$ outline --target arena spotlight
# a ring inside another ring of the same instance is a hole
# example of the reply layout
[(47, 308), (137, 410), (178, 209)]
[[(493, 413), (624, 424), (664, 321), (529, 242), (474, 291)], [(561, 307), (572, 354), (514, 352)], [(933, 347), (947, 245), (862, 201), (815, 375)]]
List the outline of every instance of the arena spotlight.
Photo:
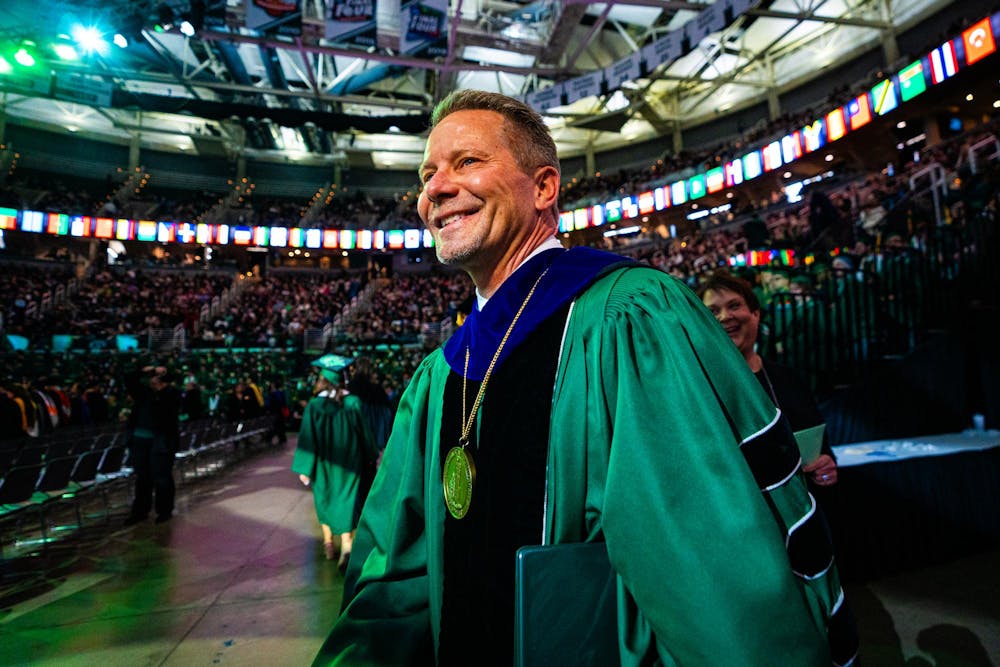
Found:
[(27, 46), (22, 46), (14, 53), (14, 58), (17, 63), (24, 67), (33, 67), (36, 63), (36, 59)]
[(52, 49), (59, 58), (63, 60), (78, 60), (79, 55), (75, 48), (70, 44), (63, 42), (60, 42), (53, 44)]
[(102, 55), (106, 54), (109, 49), (109, 45), (103, 37), (102, 33), (95, 27), (86, 27), (82, 25), (75, 25), (71, 28), (70, 33), (77, 44), (85, 53), (89, 53), (96, 52)]

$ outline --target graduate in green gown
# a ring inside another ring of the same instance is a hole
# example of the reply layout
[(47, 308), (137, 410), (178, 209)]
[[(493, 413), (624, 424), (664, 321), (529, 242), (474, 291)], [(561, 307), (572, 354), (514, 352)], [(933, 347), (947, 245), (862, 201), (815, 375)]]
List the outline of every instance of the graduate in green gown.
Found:
[(450, 95), (436, 108), (420, 174), (423, 185), (417, 210), (433, 236), (439, 260), (466, 269), (477, 287), (474, 309), (449, 341), (422, 361), (401, 400), (383, 461), (362, 515), (347, 575), (342, 613), (316, 659), (316, 665), (512, 665), (514, 555), (522, 545), (604, 541), (617, 582), (617, 644), (621, 665), (847, 665), (855, 649), (839, 640), (843, 595), (821, 517), (805, 487), (792, 434), (716, 321), (687, 287), (661, 271), (587, 248), (564, 250), (557, 240), (559, 169), (554, 144), (540, 116), (519, 101), (492, 93), (463, 91)]
[(326, 559), (337, 558), (338, 545), (333, 536), (339, 536), (339, 565), (345, 568), (352, 549), (353, 535), (365, 497), (370, 486), (375, 456), (375, 443), (361, 411), (360, 400), (345, 390), (342, 375), (352, 359), (329, 354), (314, 362), (320, 369), (320, 377), (316, 386), (316, 394), (306, 406), (291, 469), (298, 474), (303, 484), (312, 488), (316, 512), (322, 530)]

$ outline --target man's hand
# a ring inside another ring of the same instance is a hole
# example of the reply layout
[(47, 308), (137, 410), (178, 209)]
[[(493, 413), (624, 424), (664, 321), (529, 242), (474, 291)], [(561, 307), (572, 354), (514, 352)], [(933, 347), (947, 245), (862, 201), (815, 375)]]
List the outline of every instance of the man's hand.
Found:
[(837, 482), (838, 476), (837, 464), (832, 457), (826, 454), (821, 454), (816, 460), (802, 468), (803, 472), (807, 473), (812, 481), (819, 486), (832, 486)]
[(303, 485), (308, 487), (310, 484), (310, 480), (309, 476), (300, 473), (299, 478)]

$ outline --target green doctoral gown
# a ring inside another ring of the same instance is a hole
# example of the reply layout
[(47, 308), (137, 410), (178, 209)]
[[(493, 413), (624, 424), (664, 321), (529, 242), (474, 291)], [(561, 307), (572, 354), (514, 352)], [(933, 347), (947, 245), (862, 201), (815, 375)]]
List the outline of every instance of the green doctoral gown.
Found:
[(306, 406), (291, 469), (310, 478), (317, 515), (320, 522), (330, 527), (335, 534), (349, 532), (357, 526), (358, 516), (370, 479), (366, 477), (373, 461), (374, 442), (361, 411), (361, 401), (353, 395), (346, 395), (342, 403), (323, 396), (314, 397)]
[[(652, 270), (617, 269), (598, 279), (571, 307), (554, 387), (546, 476), (545, 523), (539, 527), (539, 544), (604, 540), (618, 579), (619, 646), (622, 665), (652, 664), (701, 666), (830, 665), (826, 623), (841, 596), (834, 566), (811, 578), (794, 574), (785, 547), (787, 533), (814, 509), (801, 474), (795, 474), (761, 493), (739, 447), (776, 423), (776, 411), (730, 340), (690, 290), (667, 275)], [(442, 595), (444, 507), (439, 439), (442, 397), (449, 368), (440, 349), (425, 358), (402, 398), (390, 440), (360, 524), (347, 577), (344, 610), (314, 664), (387, 665), (425, 664), (439, 637)], [(481, 413), (500, 409), (487, 390)]]

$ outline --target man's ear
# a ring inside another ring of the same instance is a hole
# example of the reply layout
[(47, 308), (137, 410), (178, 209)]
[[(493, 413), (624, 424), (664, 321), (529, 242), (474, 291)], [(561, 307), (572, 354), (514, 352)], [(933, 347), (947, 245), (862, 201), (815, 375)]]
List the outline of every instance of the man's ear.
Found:
[(535, 208), (539, 211), (544, 211), (553, 208), (557, 203), (561, 184), (559, 172), (555, 167), (549, 165), (540, 167), (535, 172)]

